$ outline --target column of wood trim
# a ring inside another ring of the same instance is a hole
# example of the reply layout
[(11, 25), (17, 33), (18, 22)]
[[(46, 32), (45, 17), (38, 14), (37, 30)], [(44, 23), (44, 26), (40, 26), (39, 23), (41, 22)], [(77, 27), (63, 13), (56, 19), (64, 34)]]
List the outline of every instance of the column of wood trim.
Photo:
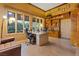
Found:
[(78, 15), (78, 10), (77, 9), (71, 12), (71, 18), (70, 16), (71, 20), (72, 28), (71, 26), (72, 30), (71, 35), (71, 41), (72, 45), (77, 46), (78, 46), (78, 42), (77, 33), (77, 28), (78, 24), (77, 26), (77, 20), (79, 17), (77, 17)]
[(59, 19), (59, 32), (58, 35), (60, 39), (61, 37), (61, 19)]
[[(76, 32), (76, 41), (77, 41), (77, 46), (79, 47), (79, 11), (77, 12), (77, 27), (76, 28), (78, 29), (76, 31), (78, 31)], [(79, 9), (78, 9), (79, 10)]]
[(32, 18), (33, 18), (30, 14), (29, 19), (29, 23), (30, 21), (29, 25), (29, 29), (32, 30)]

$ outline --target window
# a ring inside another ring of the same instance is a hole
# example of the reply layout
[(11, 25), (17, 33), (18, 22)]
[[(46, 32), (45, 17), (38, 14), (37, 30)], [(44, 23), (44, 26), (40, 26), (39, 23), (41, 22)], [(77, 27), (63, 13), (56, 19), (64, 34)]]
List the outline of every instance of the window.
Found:
[(24, 28), (28, 29), (29, 31), (29, 16), (25, 16), (24, 19), (25, 17), (24, 22)]
[(17, 14), (17, 32), (23, 32), (23, 18), (21, 14)]
[(34, 17), (32, 21), (32, 25), (33, 23), (32, 27), (33, 31), (39, 31), (40, 25), (40, 19)]
[(32, 20), (32, 30), (35, 31), (36, 29), (36, 22), (37, 24), (35, 16)]
[(37, 19), (37, 27), (36, 25), (37, 31), (39, 31), (40, 23), (39, 19)]
[(42, 19), (40, 19), (41, 21), (42, 24)]
[(39, 19), (37, 19), (37, 23), (39, 23)]
[(35, 19), (37, 18), (33, 18), (32, 22), (35, 22)]
[(7, 15), (8, 21), (8, 33), (15, 33), (15, 13), (11, 12), (8, 11)]
[(40, 30), (44, 29), (43, 28), (42, 19), (40, 19)]

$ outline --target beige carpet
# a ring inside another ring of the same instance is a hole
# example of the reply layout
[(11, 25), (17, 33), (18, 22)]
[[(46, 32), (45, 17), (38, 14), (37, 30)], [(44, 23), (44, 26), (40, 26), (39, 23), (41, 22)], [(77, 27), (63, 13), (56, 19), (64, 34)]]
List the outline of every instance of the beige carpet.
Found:
[[(60, 40), (57, 40), (54, 38), (51, 39), (50, 37), (49, 42), (49, 43), (44, 46), (31, 45), (30, 43), (27, 47), (27, 44), (23, 45), (22, 48), (21, 55), (24, 56), (75, 56), (75, 49), (74, 51), (67, 48), (64, 48), (63, 45), (60, 44)], [(72, 48), (71, 47), (71, 49), (72, 49)]]

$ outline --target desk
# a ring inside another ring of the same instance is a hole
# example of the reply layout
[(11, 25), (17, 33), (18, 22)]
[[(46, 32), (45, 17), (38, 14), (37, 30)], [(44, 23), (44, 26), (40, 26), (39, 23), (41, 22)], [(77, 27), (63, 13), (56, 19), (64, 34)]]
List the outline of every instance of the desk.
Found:
[(3, 44), (0, 44), (0, 53), (3, 52), (11, 50), (15, 48), (20, 47), (21, 44), (25, 44), (26, 42), (26, 40), (22, 40), (20, 41), (15, 41)]
[(36, 45), (40, 45), (38, 46), (44, 45), (48, 43), (48, 36), (47, 32), (33, 32), (31, 33), (36, 34)]

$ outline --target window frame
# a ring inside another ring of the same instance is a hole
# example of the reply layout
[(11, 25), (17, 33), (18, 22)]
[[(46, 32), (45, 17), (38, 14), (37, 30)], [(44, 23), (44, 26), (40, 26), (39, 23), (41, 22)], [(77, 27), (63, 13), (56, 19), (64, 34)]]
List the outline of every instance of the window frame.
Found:
[[(11, 12), (15, 13), (15, 32), (13, 33), (8, 33), (8, 21), (6, 21), (6, 34), (23, 34), (24, 33), (24, 13), (16, 10), (14, 9), (8, 9), (10, 8), (6, 9), (6, 15), (7, 17), (8, 11)], [(23, 16), (23, 32), (17, 32), (17, 13), (22, 14)], [(5, 19), (8, 20), (8, 19), (9, 18)]]
[(25, 17), (28, 17), (29, 21), (28, 19), (29, 23), (29, 28), (28, 28), (30, 31), (30, 16), (25, 14), (24, 15), (24, 29), (25, 27)]
[[(6, 33), (9, 34), (15, 34), (22, 33), (20, 34), (25, 33), (24, 28), (25, 28), (24, 25), (25, 27), (24, 22), (25, 21), (24, 17), (27, 16), (29, 17), (29, 29), (31, 29), (32, 28), (30, 24), (30, 20), (31, 22), (30, 17), (32, 17), (31, 20), (34, 16), (36, 19), (39, 19), (39, 21), (40, 23), (40, 18), (41, 19), (43, 18), (35, 16), (22, 12), (14, 9), (6, 8), (6, 16), (8, 12), (8, 11), (14, 13), (15, 13), (15, 32), (13, 33), (8, 33), (8, 21), (6, 21)], [(17, 14), (21, 14), (23, 17), (23, 31), (21, 32), (17, 32)], [(38, 21), (36, 20), (35, 20), (36, 23)], [(43, 24), (43, 20), (42, 20), (42, 24)], [(8, 20), (8, 19), (9, 18), (5, 19)]]
[[(24, 33), (24, 15), (22, 13), (18, 12), (16, 14), (16, 33)], [(18, 32), (18, 28), (17, 27), (18, 21), (17, 16), (19, 13), (22, 17), (22, 20), (23, 24), (22, 22), (23, 27), (23, 31), (22, 32)]]
[[(16, 12), (9, 10), (8, 9), (6, 14), (7, 18), (7, 32), (8, 34), (12, 34), (16, 33)], [(15, 31), (11, 33), (9, 32), (8, 31), (8, 23), (9, 25), (8, 21), (9, 23), (8, 12), (11, 12), (15, 14), (15, 26), (14, 24), (15, 28)]]

